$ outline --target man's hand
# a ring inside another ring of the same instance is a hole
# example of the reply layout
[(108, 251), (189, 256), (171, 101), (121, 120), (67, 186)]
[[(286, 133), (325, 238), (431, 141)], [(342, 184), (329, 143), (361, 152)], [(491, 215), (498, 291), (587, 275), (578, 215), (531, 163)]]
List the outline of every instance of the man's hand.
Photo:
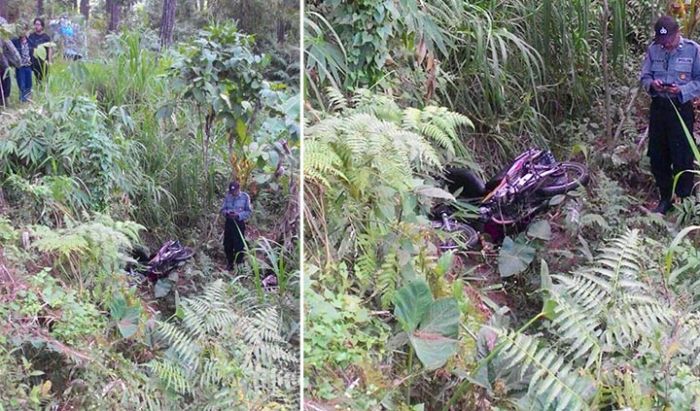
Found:
[(666, 90), (665, 91), (671, 94), (680, 94), (681, 90), (680, 89), (677, 85), (673, 85), (673, 86), (666, 88)]
[(657, 79), (652, 81), (651, 86), (655, 91), (660, 92), (664, 91), (664, 87), (662, 85), (663, 81)]

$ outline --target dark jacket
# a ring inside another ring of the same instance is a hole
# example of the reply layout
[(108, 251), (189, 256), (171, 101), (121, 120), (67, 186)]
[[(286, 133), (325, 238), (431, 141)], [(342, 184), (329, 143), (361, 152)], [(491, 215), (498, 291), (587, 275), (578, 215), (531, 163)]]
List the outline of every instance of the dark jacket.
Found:
[(39, 45), (50, 42), (51, 40), (50, 36), (46, 32), (39, 34), (35, 33), (31, 33), (28, 37), (28, 41), (30, 46), (30, 55), (32, 60), (32, 64), (35, 65), (39, 61), (43, 62), (44, 60), (36, 56), (35, 55), (35, 50)]
[(32, 62), (33, 50), (31, 46), (31, 43), (28, 42), (29, 50), (29, 60), (26, 64), (22, 64), (22, 58), (21, 47), (22, 47), (20, 38), (16, 38), (11, 40), (15, 48), (18, 52), (20, 56), (20, 65), (27, 66), (31, 66)]

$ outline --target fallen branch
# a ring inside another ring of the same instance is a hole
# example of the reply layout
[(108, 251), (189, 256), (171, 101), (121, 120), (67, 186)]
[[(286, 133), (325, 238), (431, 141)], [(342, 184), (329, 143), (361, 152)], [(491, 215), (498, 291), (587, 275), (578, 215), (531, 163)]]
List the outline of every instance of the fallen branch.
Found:
[(631, 97), (624, 111), (621, 108), (620, 113), (620, 120), (619, 122), (613, 138), (613, 142), (617, 142), (622, 132), (624, 124), (631, 111), (639, 92), (640, 87), (636, 87), (632, 92)]

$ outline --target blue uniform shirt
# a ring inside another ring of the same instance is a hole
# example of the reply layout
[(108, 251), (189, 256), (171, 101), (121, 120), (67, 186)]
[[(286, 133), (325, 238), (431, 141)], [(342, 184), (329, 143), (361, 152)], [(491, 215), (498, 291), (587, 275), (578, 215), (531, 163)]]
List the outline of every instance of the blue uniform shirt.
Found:
[[(665, 50), (661, 45), (654, 43), (649, 46), (643, 64), (640, 81), (645, 90), (650, 93), (652, 97), (677, 97), (682, 104), (700, 96), (700, 46), (692, 40), (681, 38), (678, 47), (672, 51)], [(652, 81), (657, 79), (663, 82), (676, 84), (681, 92), (677, 96), (670, 93), (659, 93), (651, 88)]]
[(244, 221), (248, 219), (251, 215), (250, 198), (248, 194), (241, 191), (238, 196), (235, 196), (230, 193), (227, 193), (222, 206), (220, 210), (221, 214), (226, 218), (226, 213), (230, 211), (234, 211), (238, 213), (238, 217), (237, 220)]

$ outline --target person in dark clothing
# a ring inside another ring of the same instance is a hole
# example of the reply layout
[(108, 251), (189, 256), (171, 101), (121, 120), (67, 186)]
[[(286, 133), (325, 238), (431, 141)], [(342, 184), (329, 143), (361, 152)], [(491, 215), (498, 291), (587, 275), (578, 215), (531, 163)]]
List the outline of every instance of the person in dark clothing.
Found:
[(230, 182), (229, 189), (222, 206), (220, 212), (226, 219), (223, 245), (227, 260), (227, 270), (233, 269), (234, 264), (242, 264), (245, 254), (245, 232), (246, 228), (245, 221), (250, 217), (251, 213), (250, 198), (248, 194), (240, 190), (240, 186), (238, 182)]
[(35, 55), (36, 48), (42, 44), (51, 42), (50, 36), (44, 31), (45, 27), (44, 20), (40, 18), (35, 18), (33, 23), (35, 31), (29, 35), (28, 40), (30, 44), (31, 52), (32, 71), (34, 72), (38, 82), (42, 81), (48, 70), (48, 64), (51, 60), (51, 49), (47, 47), (47, 52), (45, 61), (42, 57)]
[[(655, 27), (656, 37), (648, 49), (643, 65), (640, 80), (643, 87), (652, 97), (649, 118), (649, 142), (647, 154), (650, 158), (652, 175), (654, 175), (660, 196), (660, 201), (654, 212), (665, 214), (672, 208), (673, 182), (676, 175), (680, 174), (675, 192), (681, 198), (689, 196), (693, 188), (693, 174), (687, 170), (692, 170), (694, 157), (691, 145), (683, 129), (683, 124), (692, 135), (694, 119), (693, 99), (700, 96), (700, 46), (693, 41), (684, 38), (680, 35), (679, 26), (674, 17), (664, 16), (657, 20)], [(676, 109), (683, 121), (679, 120)]]
[(25, 26), (18, 37), (12, 40), (13, 44), (20, 54), (20, 65), (16, 69), (16, 76), (18, 87), (20, 91), (20, 101), (24, 102), (28, 101), (30, 95), (32, 90), (32, 75), (31, 48), (27, 36), (28, 32), (28, 28)]
[[(18, 52), (14, 45), (11, 41), (0, 39), (0, 85), (1, 89), (0, 96), (0, 106), (6, 106), (10, 95), (11, 87), (11, 78), (9, 68), (11, 67), (19, 67), (20, 61), (20, 57)], [(4, 18), (0, 17), (0, 25), (4, 25), (8, 23)]]

